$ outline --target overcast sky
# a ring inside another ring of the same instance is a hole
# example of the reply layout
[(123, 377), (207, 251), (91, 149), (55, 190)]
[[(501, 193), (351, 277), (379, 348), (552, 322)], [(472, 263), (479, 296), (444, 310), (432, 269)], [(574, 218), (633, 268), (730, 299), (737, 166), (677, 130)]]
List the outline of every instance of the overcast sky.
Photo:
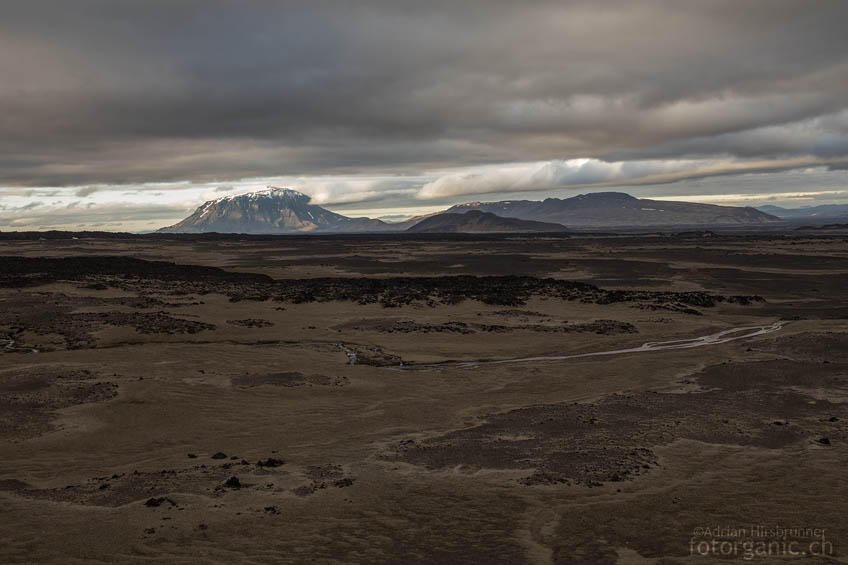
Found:
[(636, 195), (719, 203), (805, 205), (848, 201), (848, 2), (841, 0), (543, 1), (469, 0), (429, 1), (2, 0), (0, 14), (0, 229), (152, 229), (178, 221), (207, 199), (273, 185), (294, 187), (339, 213), (399, 218), (469, 200), (560, 197), (601, 190), (621, 190)]

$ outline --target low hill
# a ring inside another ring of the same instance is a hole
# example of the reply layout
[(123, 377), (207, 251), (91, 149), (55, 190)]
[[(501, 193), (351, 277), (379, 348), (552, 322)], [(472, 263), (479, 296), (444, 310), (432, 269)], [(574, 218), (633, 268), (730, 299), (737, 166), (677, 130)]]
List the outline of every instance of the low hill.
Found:
[(562, 224), (533, 221), (499, 216), (492, 213), (474, 210), (463, 213), (443, 213), (425, 218), (406, 230), (407, 233), (499, 233), (564, 232), (568, 230)]

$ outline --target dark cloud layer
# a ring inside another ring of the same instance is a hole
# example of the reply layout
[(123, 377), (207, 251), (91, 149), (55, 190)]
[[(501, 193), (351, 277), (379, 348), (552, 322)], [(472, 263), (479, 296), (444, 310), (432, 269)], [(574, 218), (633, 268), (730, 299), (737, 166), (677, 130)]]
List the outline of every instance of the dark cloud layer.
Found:
[(801, 157), (824, 160), (837, 169), (848, 155), (848, 4), (842, 0), (806, 2), (777, 0), (623, 1), (372, 1), (74, 0), (3, 0), (0, 11), (0, 186), (56, 186), (173, 181), (226, 181), (258, 176), (417, 172), (455, 166), (586, 157), (607, 160), (733, 158), (784, 162)]

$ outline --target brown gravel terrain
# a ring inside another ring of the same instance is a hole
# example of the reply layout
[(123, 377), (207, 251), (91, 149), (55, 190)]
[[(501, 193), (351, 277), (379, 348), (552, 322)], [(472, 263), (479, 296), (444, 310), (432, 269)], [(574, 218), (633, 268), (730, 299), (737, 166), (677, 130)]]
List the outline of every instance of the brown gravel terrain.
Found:
[[(798, 232), (792, 235), (482, 236), (105, 237), (0, 239), (0, 563), (656, 563), (755, 562), (848, 563), (848, 292), (848, 239), (838, 234)], [(770, 333), (720, 343), (553, 360), (546, 358), (635, 349), (645, 343), (689, 340), (736, 328), (765, 327), (782, 320), (788, 322)], [(543, 357), (518, 363), (473, 363)]]

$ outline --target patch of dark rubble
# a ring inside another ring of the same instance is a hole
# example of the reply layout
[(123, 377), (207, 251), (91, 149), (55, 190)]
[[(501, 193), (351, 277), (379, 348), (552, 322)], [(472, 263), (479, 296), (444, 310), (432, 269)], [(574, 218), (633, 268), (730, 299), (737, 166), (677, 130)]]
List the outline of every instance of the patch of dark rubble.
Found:
[(16, 494), (30, 498), (64, 502), (88, 506), (117, 507), (141, 501), (149, 508), (172, 507), (180, 507), (180, 497), (173, 493), (200, 495), (213, 495), (215, 485), (222, 483), (232, 474), (228, 467), (201, 464), (185, 469), (164, 469), (160, 471), (137, 471), (93, 477), (81, 484), (68, 485), (62, 488), (33, 488), (16, 490)]
[(702, 389), (688, 392), (647, 392), (611, 395), (592, 403), (565, 403), (533, 406), (487, 415), (484, 423), (423, 440), (406, 439), (394, 445), (382, 458), (419, 465), (431, 469), (463, 468), (471, 471), (482, 469), (526, 470), (523, 485), (576, 484), (590, 487), (633, 479), (659, 466), (653, 448), (683, 439), (715, 444), (778, 448), (798, 441), (826, 449), (848, 440), (848, 404), (821, 400), (814, 392), (823, 388), (848, 392), (847, 364), (776, 361), (725, 363), (708, 368), (680, 384), (699, 385)]
[[(26, 345), (26, 340), (21, 338), (22, 332), (30, 332), (39, 335), (60, 334), (68, 349), (90, 348), (97, 344), (93, 333), (107, 326), (130, 327), (143, 334), (192, 334), (216, 329), (215, 325), (195, 320), (180, 318), (163, 311), (151, 312), (129, 312), (117, 311), (95, 312), (78, 312), (80, 308), (105, 305), (86, 297), (72, 297), (59, 293), (19, 293), (7, 298), (0, 333), (13, 336), (22, 347)], [(151, 303), (144, 300), (120, 299), (120, 306), (149, 309)], [(118, 303), (117, 299), (107, 299), (106, 304)]]
[(0, 438), (21, 440), (38, 436), (53, 429), (52, 421), (57, 410), (80, 404), (104, 401), (114, 398), (117, 394), (118, 385), (89, 370), (73, 370), (22, 369), (0, 373)]
[(231, 377), (231, 384), (236, 387), (245, 388), (250, 388), (264, 385), (291, 388), (305, 386), (345, 386), (349, 384), (349, 377), (341, 376), (332, 377), (318, 374), (309, 375), (299, 372), (280, 372), (278, 373), (256, 374), (247, 373)]
[(599, 304), (632, 303), (647, 303), (657, 308), (683, 311), (687, 308), (708, 308), (722, 302), (744, 304), (764, 300), (760, 297), (744, 296), (723, 296), (700, 292), (662, 292), (605, 290), (586, 283), (554, 279), (517, 276), (443, 276), (438, 277), (344, 278), (311, 279), (280, 281), (267, 296), (274, 300), (298, 303), (339, 300), (368, 304), (378, 303), (385, 307), (395, 307), (418, 303), (430, 306), (456, 304), (466, 300), (476, 300), (486, 304), (510, 306), (521, 306), (532, 297), (539, 297)]
[(262, 319), (249, 318), (247, 319), (227, 320), (226, 323), (232, 325), (253, 328), (259, 328), (270, 327), (274, 325), (274, 323), (270, 321)]
[(262, 460), (257, 461), (256, 465), (260, 467), (266, 467), (273, 468), (281, 466), (285, 464), (285, 461), (273, 457), (269, 457), (268, 459)]
[(696, 308), (708, 308), (724, 302), (744, 305), (764, 300), (757, 296), (726, 296), (700, 292), (666, 292), (623, 290), (606, 290), (588, 283), (527, 276), (467, 276), (348, 278), (344, 277), (276, 280), (261, 274), (231, 272), (212, 267), (177, 264), (159, 261), (148, 261), (127, 257), (94, 257), (38, 258), (0, 256), (0, 287), (26, 287), (61, 281), (75, 281), (87, 284), (99, 284), (141, 294), (184, 295), (200, 295), (218, 293), (228, 296), (231, 301), (249, 300), (260, 301), (270, 300), (295, 303), (345, 301), (394, 307), (412, 304), (434, 306), (440, 304), (456, 304), (465, 300), (475, 300), (488, 304), (514, 307), (524, 305), (531, 296), (599, 304), (631, 303), (657, 308), (694, 314)]
[(492, 315), (507, 317), (538, 318), (549, 318), (550, 315), (539, 312), (526, 310), (514, 309), (507, 309), (491, 312)]
[(89, 323), (133, 327), (138, 333), (153, 334), (193, 334), (216, 329), (215, 325), (203, 322), (173, 317), (165, 312), (161, 311), (152, 313), (142, 312), (143, 313), (133, 312), (129, 313), (121, 312), (75, 313), (70, 315), (70, 320), (75, 323)]
[[(117, 507), (140, 502), (147, 508), (164, 510), (181, 509), (186, 505), (183, 495), (199, 495), (215, 497), (229, 496), (236, 492), (245, 490), (265, 492), (271, 495), (286, 493), (305, 496), (330, 487), (345, 488), (354, 485), (355, 479), (346, 476), (342, 467), (330, 464), (302, 468), (298, 471), (287, 471), (279, 468), (287, 465), (285, 461), (272, 456), (252, 463), (243, 459), (217, 464), (201, 464), (181, 469), (164, 469), (160, 471), (135, 471), (128, 473), (115, 473), (91, 478), (81, 484), (70, 485), (60, 488), (38, 488), (17, 479), (0, 479), (0, 490), (28, 498), (48, 500), (90, 506)], [(296, 481), (304, 480), (308, 481), (294, 489), (276, 485), (268, 479), (289, 477), (293, 472)]]
[(337, 488), (344, 488), (353, 486), (355, 479), (344, 476), (344, 470), (341, 466), (329, 464), (328, 465), (312, 466), (308, 466), (304, 474), (307, 478), (311, 480), (310, 484), (300, 486), (292, 490), (292, 493), (302, 497), (310, 495), (320, 490), (326, 489), (330, 487)]
[(332, 328), (357, 331), (374, 331), (384, 333), (455, 333), (467, 335), (480, 332), (489, 333), (507, 333), (525, 331), (541, 333), (593, 333), (604, 335), (627, 333), (637, 333), (637, 329), (633, 324), (614, 320), (597, 320), (585, 323), (535, 324), (504, 325), (496, 324), (471, 323), (452, 321), (440, 324), (417, 323), (413, 320), (361, 320), (340, 325)]

